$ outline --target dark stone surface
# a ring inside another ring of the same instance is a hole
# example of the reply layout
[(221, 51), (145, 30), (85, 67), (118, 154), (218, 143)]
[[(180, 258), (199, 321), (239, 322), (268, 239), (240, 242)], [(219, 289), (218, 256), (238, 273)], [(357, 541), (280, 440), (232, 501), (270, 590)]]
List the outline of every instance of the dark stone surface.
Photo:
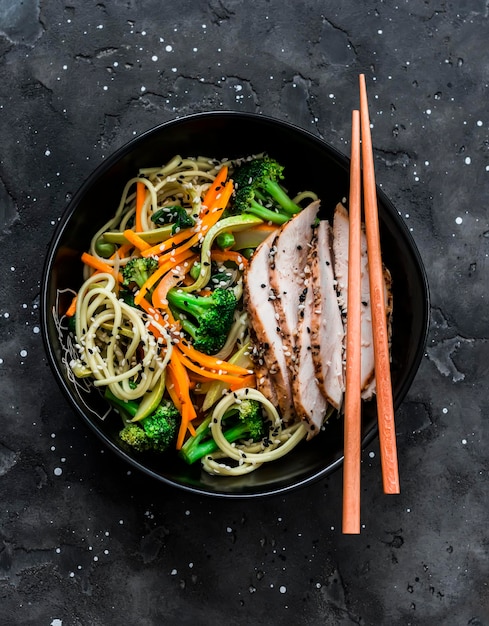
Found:
[[(486, 1), (445, 2), (411, 1), (280, 2), (117, 0), (95, 3), (72, 0), (0, 2), (0, 113), (3, 127), (0, 145), (0, 265), (0, 623), (11, 625), (203, 624), (414, 625), (489, 625), (487, 510), (488, 500), (488, 313), (487, 302), (489, 162), (488, 66), (487, 59), (488, 10)], [(357, 75), (367, 74), (378, 180), (412, 230), (428, 271), (433, 305), (431, 331), (423, 364), (397, 418), (402, 494), (394, 497), (382, 495), (377, 442), (364, 452), (362, 534), (354, 538), (341, 535), (341, 472), (300, 491), (260, 501), (221, 501), (191, 496), (148, 481), (106, 451), (67, 406), (46, 362), (39, 329), (39, 295), (42, 261), (57, 222), (73, 192), (100, 161), (133, 136), (176, 115), (215, 109), (257, 111), (293, 121), (347, 151), (351, 108), (357, 106)]]

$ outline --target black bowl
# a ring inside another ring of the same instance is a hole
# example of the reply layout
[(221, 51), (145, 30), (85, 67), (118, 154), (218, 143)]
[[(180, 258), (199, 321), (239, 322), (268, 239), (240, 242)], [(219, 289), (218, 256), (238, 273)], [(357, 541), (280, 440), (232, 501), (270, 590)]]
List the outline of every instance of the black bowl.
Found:
[[(42, 330), (48, 357), (57, 380), (75, 410), (108, 447), (133, 466), (164, 483), (202, 494), (229, 497), (253, 497), (279, 493), (305, 485), (330, 473), (341, 465), (343, 458), (343, 427), (341, 419), (331, 419), (324, 431), (310, 442), (305, 442), (285, 458), (242, 477), (212, 477), (196, 466), (189, 467), (172, 454), (159, 458), (144, 458), (123, 450), (119, 443), (120, 417), (111, 411), (97, 390), (80, 390), (68, 373), (65, 360), (65, 350), (54, 317), (66, 309), (67, 289), (77, 289), (82, 283), (81, 253), (89, 247), (89, 242), (95, 230), (109, 219), (115, 211), (125, 182), (141, 167), (161, 165), (177, 153), (183, 156), (202, 155), (220, 158), (230, 158), (266, 152), (284, 164), (288, 188), (298, 191), (306, 187), (315, 191), (322, 200), (323, 217), (330, 217), (337, 202), (348, 195), (349, 159), (312, 134), (290, 124), (260, 115), (229, 112), (212, 112), (194, 115), (159, 125), (131, 141), (102, 163), (76, 193), (58, 225), (46, 259), (42, 283)], [(429, 319), (429, 296), (426, 276), (421, 259), (414, 242), (398, 212), (382, 191), (378, 190), (383, 260), (392, 273), (394, 308), (392, 344), (392, 378), (395, 408), (400, 405), (415, 375), (424, 351)], [(365, 403), (363, 415), (363, 445), (367, 444), (377, 433), (375, 402)]]

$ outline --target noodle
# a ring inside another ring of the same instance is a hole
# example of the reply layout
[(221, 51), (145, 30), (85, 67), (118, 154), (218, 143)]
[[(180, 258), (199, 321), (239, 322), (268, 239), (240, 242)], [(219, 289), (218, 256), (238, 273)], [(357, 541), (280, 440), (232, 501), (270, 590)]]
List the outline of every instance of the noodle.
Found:
[[(211, 159), (204, 157), (186, 158), (176, 155), (164, 166), (144, 168), (126, 183), (114, 215), (97, 230), (90, 241), (89, 253), (104, 265), (107, 271), (96, 271), (84, 265), (84, 281), (77, 293), (73, 335), (68, 334), (62, 320), (54, 313), (59, 335), (64, 337), (65, 360), (69, 377), (86, 406), (82, 395), (92, 387), (109, 390), (116, 399), (124, 402), (141, 401), (155, 390), (163, 389), (163, 393), (175, 400), (175, 389), (165, 389), (166, 373), (174, 348), (185, 336), (185, 314), (174, 323), (171, 309), (153, 307), (150, 294), (159, 287), (160, 274), (146, 284), (139, 298), (145, 306), (140, 308), (127, 300), (128, 294), (133, 297), (138, 293), (133, 284), (121, 282), (126, 266), (142, 254), (125, 239), (124, 232), (139, 225), (138, 239), (157, 247), (171, 237), (171, 241), (186, 241), (179, 233), (179, 226), (160, 219), (161, 210), (184, 209), (194, 226), (188, 233), (188, 241), (193, 236), (199, 242), (183, 256), (178, 257), (178, 244), (169, 246), (159, 265), (154, 257), (154, 267), (172, 262), (172, 284), (186, 276), (198, 262), (198, 276), (193, 283), (180, 282), (178, 288), (181, 292), (210, 291), (220, 288), (232, 290), (237, 304), (228, 332), (212, 358), (226, 370), (226, 363), (242, 369), (246, 375), (253, 366), (250, 351), (250, 332), (248, 316), (242, 305), (244, 263), (212, 262), (215, 274), (211, 275), (211, 248), (221, 231), (225, 232), (227, 223), (216, 219), (212, 228), (202, 220), (211, 212), (202, 201), (223, 166), (232, 168), (253, 157), (232, 161)], [(303, 424), (296, 423), (286, 427), (273, 404), (258, 390), (248, 385), (230, 393), (232, 376), (219, 378), (221, 371), (213, 370), (206, 379), (204, 371), (188, 369), (188, 379), (193, 387), (192, 401), (201, 420), (210, 418), (210, 432), (219, 449), (201, 460), (203, 469), (211, 474), (235, 476), (248, 473), (287, 454), (305, 438), (307, 430)], [(260, 442), (246, 441), (228, 442), (223, 433), (223, 420), (230, 409), (239, 410), (239, 403), (246, 398), (258, 402), (267, 420), (269, 432)], [(263, 220), (249, 215), (242, 223), (234, 227), (236, 232), (245, 231)], [(297, 203), (317, 197), (306, 190), (294, 198)]]

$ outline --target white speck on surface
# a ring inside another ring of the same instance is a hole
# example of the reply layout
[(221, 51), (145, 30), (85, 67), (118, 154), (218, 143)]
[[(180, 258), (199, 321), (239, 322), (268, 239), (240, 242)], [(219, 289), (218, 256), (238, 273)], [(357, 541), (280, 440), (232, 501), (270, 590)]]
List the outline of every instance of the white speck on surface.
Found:
[(173, 568), (175, 569), (172, 569), (171, 574), (173, 576), (175, 576), (177, 573), (177, 569)]
[(282, 585), (279, 589), (280, 593), (284, 594), (287, 591), (286, 586)]
[(32, 328), (34, 334), (38, 334), (40, 332), (40, 328), (38, 326), (34, 326), (33, 329)]
[(477, 126), (481, 127), (482, 125), (483, 127), (483, 122), (480, 120), (477, 121)]
[(227, 527), (226, 530), (226, 532), (231, 533), (232, 533), (232, 529), (231, 527)]
[(61, 476), (62, 472), (63, 474), (63, 469), (62, 471), (61, 467), (55, 467), (54, 470), (53, 474), (56, 476)]
[(444, 407), (442, 410), (442, 413), (447, 414), (448, 412), (448, 408)]
[(467, 440), (465, 438), (461, 440), (462, 444), (465, 445), (467, 444)]
[(20, 356), (24, 358), (25, 357), (26, 357), (28, 353), (27, 350), (23, 349), (19, 352)]
[(463, 218), (459, 216), (455, 218), (455, 223), (459, 225), (462, 224), (463, 220)]
[(141, 92), (145, 92), (146, 91), (146, 87), (144, 85), (142, 86), (141, 86), (140, 90)]
[(383, 30), (382, 29), (378, 29), (377, 33), (380, 35), (383, 34)]
[(374, 458), (375, 457), (375, 453), (376, 452), (373, 451), (369, 452), (369, 456), (370, 458)]
[(171, 52), (173, 49), (174, 48), (170, 45), (166, 45), (165, 49), (167, 53), (168, 52)]
[(50, 149), (46, 149), (44, 154), (46, 155), (44, 156), (50, 156), (51, 152)]
[(153, 55), (151, 58), (152, 61), (154, 62), (158, 61), (158, 57), (157, 55)]
[(427, 115), (431, 115), (432, 112), (431, 109), (427, 109), (426, 112)]
[(57, 618), (56, 618), (54, 619), (53, 619), (50, 625), (51, 626), (62, 626), (62, 620)]
[(466, 157), (464, 161), (466, 165), (470, 165), (471, 163), (471, 157), (467, 156), (469, 157)]

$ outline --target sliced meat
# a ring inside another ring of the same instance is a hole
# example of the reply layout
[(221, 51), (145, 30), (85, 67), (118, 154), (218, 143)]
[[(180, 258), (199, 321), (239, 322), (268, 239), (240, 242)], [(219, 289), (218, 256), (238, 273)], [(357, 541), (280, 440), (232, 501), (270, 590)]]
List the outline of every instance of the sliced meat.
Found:
[[(370, 385), (374, 376), (374, 359), (370, 295), (366, 238), (365, 234), (362, 230), (361, 241), (361, 299), (362, 303), (361, 320), (361, 379), (362, 391)], [(347, 209), (341, 204), (337, 204), (335, 211), (333, 225), (333, 239), (334, 269), (337, 282), (338, 301), (343, 315), (343, 319), (346, 327), (346, 318), (348, 302), (348, 256), (349, 234), (349, 219)]]
[[(319, 432), (328, 408), (328, 401), (320, 388), (317, 380), (313, 355), (311, 331), (312, 320), (315, 315), (314, 308), (314, 288), (311, 274), (304, 282), (304, 298), (298, 314), (298, 325), (296, 337), (296, 359), (294, 363), (294, 372), (292, 382), (294, 405), (298, 416), (306, 425), (308, 429), (308, 440)], [(314, 238), (311, 243), (310, 252), (308, 256), (309, 261), (314, 262), (317, 257), (316, 239)]]
[(281, 228), (272, 246), (273, 261), (270, 272), (270, 283), (275, 297), (274, 304), (280, 323), (281, 334), (284, 340), (285, 353), (289, 367), (292, 367), (296, 342), (295, 337), (297, 331), (299, 306), (304, 290), (304, 280), (307, 275), (307, 258), (313, 234), (314, 224), (320, 205), (319, 201), (315, 201), (305, 208)]
[(244, 280), (244, 302), (247, 309), (252, 329), (252, 340), (254, 339), (254, 353), (255, 360), (259, 366), (266, 365), (267, 375), (265, 377), (263, 367), (257, 379), (259, 390), (272, 402), (276, 403), (286, 423), (293, 419), (294, 414), (290, 379), (287, 365), (283, 350), (283, 345), (279, 327), (270, 284), (271, 244), (275, 237), (273, 233), (256, 249), (245, 273)]
[(344, 328), (336, 292), (336, 283), (333, 269), (332, 250), (332, 230), (329, 222), (324, 220), (319, 223), (315, 245), (311, 250), (308, 261), (311, 271), (313, 295), (313, 301), (312, 316), (310, 325), (311, 331), (310, 337), (314, 367), (320, 390), (324, 396), (335, 409), (340, 410), (343, 401), (344, 387), (343, 354)]
[[(387, 326), (389, 341), (389, 348), (390, 346), (390, 341), (392, 330), (392, 316), (393, 306), (392, 283), (392, 278), (388, 269), (384, 265), (383, 270), (385, 289), (386, 317), (387, 315)], [(374, 370), (369, 380), (365, 382), (365, 384), (362, 389), (361, 397), (365, 400), (369, 400), (374, 396), (376, 389)]]
[[(361, 320), (361, 371), (362, 399), (370, 399), (375, 391), (375, 377), (372, 321), (368, 267), (367, 246), (365, 233), (362, 229), (361, 242), (361, 299), (362, 303)], [(333, 228), (333, 243), (334, 267), (337, 283), (338, 301), (343, 314), (343, 319), (346, 325), (346, 317), (348, 301), (348, 258), (349, 224), (348, 213), (343, 205), (338, 204), (335, 210)], [(391, 276), (384, 267), (384, 275), (387, 319), (389, 328), (391, 324), (392, 304)]]

